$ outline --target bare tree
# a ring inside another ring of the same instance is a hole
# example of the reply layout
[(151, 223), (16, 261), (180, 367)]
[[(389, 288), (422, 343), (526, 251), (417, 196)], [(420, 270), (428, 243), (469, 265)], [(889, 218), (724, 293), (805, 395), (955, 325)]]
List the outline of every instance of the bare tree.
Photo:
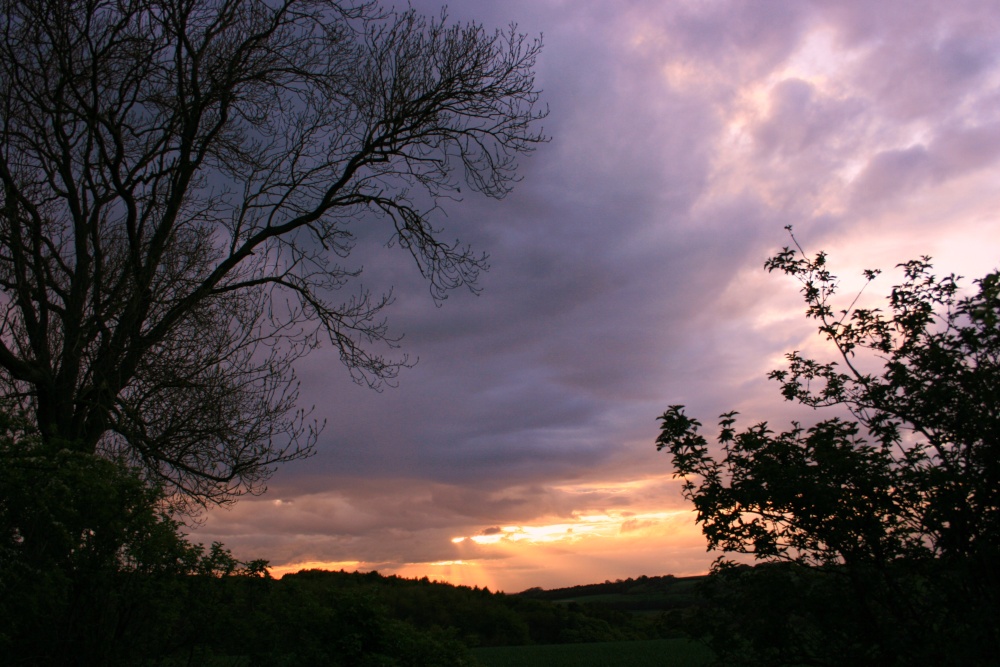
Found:
[(516, 158), (546, 139), (534, 127), (542, 116), (532, 72), (540, 44), (511, 29), (490, 33), (474, 23), (464, 26), (348, 0), (3, 0), (0, 37), (0, 375), (7, 400), (32, 415), (46, 444), (124, 458), (198, 503), (227, 502), (241, 493), (259, 491), (276, 464), (308, 454), (317, 440), (314, 422), (298, 407), (293, 363), (324, 338), (333, 343), (356, 381), (376, 385), (394, 377), (406, 358), (386, 358), (371, 345), (391, 341), (380, 312), (391, 299), (352, 288), (357, 273), (346, 264), (358, 226), (386, 225), (386, 242), (407, 249), (438, 300), (462, 285), (474, 290), (485, 257), (439, 237), (429, 215), (463, 183), (489, 197), (502, 198), (516, 181)]

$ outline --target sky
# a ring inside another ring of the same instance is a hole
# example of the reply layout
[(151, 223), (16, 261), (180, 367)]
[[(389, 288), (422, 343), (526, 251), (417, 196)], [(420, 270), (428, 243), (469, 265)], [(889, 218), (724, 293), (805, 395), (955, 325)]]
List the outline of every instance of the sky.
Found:
[[(512, 592), (652, 575), (705, 573), (718, 554), (709, 553), (665, 453), (656, 452), (657, 416), (680, 403), (712, 433), (718, 414), (737, 409), (742, 424), (820, 421), (824, 416), (784, 402), (767, 375), (792, 349), (830, 358), (807, 318), (795, 281), (763, 270), (764, 260), (789, 243), (786, 224), (809, 253), (826, 250), (848, 303), (866, 267), (886, 270), (864, 294), (876, 304), (899, 280), (898, 263), (929, 254), (939, 272), (978, 278), (1000, 265), (1000, 5), (989, 1), (658, 0), (455, 0), (448, 8), (452, 20), (518, 29), (545, 42), (536, 70), (551, 141), (520, 162), (523, 181), (502, 201), (474, 197), (450, 203), (436, 220), (446, 238), (458, 238), (491, 255), (480, 296), (454, 292), (439, 308), (403, 250), (378, 247), (365, 256), (365, 283), (375, 290), (392, 288), (397, 301), (387, 312), (392, 333), (404, 335), (401, 350), (419, 362), (381, 393), (353, 384), (333, 349), (319, 348), (298, 365), (302, 405), (327, 422), (314, 457), (280, 467), (264, 495), (208, 512), (190, 534), (196, 542), (222, 541), (238, 558), (267, 558), (275, 575), (312, 567), (421, 577)], [(419, 0), (414, 7), (437, 16), (440, 4)]]

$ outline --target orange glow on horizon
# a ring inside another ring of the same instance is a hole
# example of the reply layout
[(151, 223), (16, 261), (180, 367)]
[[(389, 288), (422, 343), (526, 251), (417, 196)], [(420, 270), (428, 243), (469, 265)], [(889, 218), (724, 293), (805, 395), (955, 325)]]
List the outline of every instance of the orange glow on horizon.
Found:
[(450, 540), (454, 544), (461, 544), (468, 540), (480, 545), (526, 542), (535, 544), (561, 542), (572, 544), (588, 537), (612, 537), (631, 530), (638, 526), (648, 526), (677, 517), (691, 514), (693, 510), (675, 510), (669, 511), (636, 513), (624, 511), (611, 511), (599, 514), (576, 514), (571, 521), (551, 524), (507, 526), (477, 535), (455, 537)]
[(590, 481), (550, 487), (554, 495), (577, 506), (576, 510), (520, 523), (499, 523), (450, 537), (442, 536), (434, 557), (422, 562), (374, 562), (362, 560), (316, 560), (293, 562), (270, 568), (275, 578), (305, 569), (339, 570), (378, 573), (412, 579), (424, 578), (456, 585), (487, 587), (494, 591), (518, 592), (532, 587), (557, 588), (632, 576), (674, 574), (679, 576), (706, 573), (714, 556), (705, 552), (705, 540), (694, 520), (694, 511), (680, 498), (676, 488), (679, 482), (663, 474), (635, 480)]

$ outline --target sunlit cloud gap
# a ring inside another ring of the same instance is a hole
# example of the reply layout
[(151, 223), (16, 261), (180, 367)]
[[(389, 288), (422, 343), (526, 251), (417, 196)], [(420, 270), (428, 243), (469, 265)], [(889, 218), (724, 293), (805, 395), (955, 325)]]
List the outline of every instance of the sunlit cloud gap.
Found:
[(451, 541), (456, 544), (461, 544), (467, 540), (482, 545), (525, 542), (537, 544), (541, 543), (562, 542), (572, 543), (587, 537), (613, 537), (631, 530), (660, 522), (681, 515), (690, 515), (690, 510), (639, 513), (627, 512), (611, 512), (604, 514), (590, 514), (574, 516), (573, 521), (542, 525), (526, 525), (489, 528), (477, 535), (454, 537)]
[(517, 19), (526, 33), (547, 35), (539, 75), (552, 111), (544, 129), (557, 138), (526, 163), (525, 181), (495, 209), (470, 200), (455, 203), (443, 224), (467, 224), (455, 233), (495, 258), (482, 300), (457, 295), (442, 309), (429, 301), (424, 284), (379, 259), (382, 240), (373, 236), (368, 278), (386, 267), (403, 320), (397, 326), (422, 362), (401, 379), (399, 389), (372, 396), (339, 377), (336, 349), (319, 349), (301, 366), (302, 401), (330, 423), (315, 459), (279, 470), (267, 497), (245, 499), (229, 512), (212, 512), (196, 539), (223, 542), (242, 558), (271, 557), (276, 572), (312, 567), (367, 571), (517, 590), (571, 585), (637, 575), (704, 573), (713, 559), (693, 513), (660, 514), (687, 508), (666, 453), (655, 453), (656, 417), (670, 404), (684, 404), (707, 438), (717, 438), (717, 415), (737, 409), (741, 427), (766, 419), (777, 430), (831, 416), (783, 400), (768, 371), (785, 367), (790, 350), (825, 361), (837, 355), (805, 314), (798, 282), (764, 271), (764, 259), (790, 242), (782, 227), (791, 223), (808, 254), (826, 251), (841, 282), (834, 308), (846, 308), (863, 284), (862, 269), (885, 270), (856, 306), (881, 308), (900, 276), (894, 265), (928, 253), (939, 272), (978, 277), (996, 266), (1000, 221), (1000, 105), (995, 104), (1000, 75), (999, 13), (986, 3), (928, 4), (918, 14), (891, 3), (877, 13), (863, 3), (639, 3), (611, 11), (601, 3), (532, 3), (463, 3), (469, 18), (501, 25)]

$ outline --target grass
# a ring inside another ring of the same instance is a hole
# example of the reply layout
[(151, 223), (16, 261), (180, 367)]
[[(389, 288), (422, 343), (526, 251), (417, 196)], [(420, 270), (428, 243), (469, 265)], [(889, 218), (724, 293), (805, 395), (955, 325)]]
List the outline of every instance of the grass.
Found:
[(687, 639), (661, 639), (644, 641), (481, 648), (473, 650), (474, 657), (487, 667), (701, 667), (711, 661), (712, 653), (701, 644)]

